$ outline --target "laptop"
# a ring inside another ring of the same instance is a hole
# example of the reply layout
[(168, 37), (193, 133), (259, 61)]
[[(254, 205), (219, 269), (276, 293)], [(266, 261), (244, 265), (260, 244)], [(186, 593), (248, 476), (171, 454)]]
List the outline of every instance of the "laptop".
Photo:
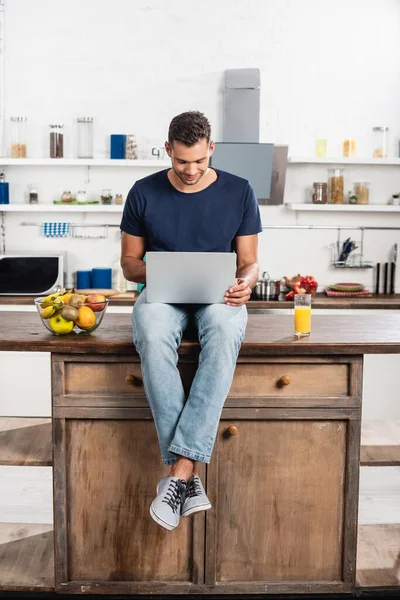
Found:
[(153, 303), (186, 304), (203, 304), (224, 303), (224, 295), (227, 289), (236, 283), (236, 253), (232, 252), (219, 253), (214, 252), (146, 252), (146, 277), (147, 301)]

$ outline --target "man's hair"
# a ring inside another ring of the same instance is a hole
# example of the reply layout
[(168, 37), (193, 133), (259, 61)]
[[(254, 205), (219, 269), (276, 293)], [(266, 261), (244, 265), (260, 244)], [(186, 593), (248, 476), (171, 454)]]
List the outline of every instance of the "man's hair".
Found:
[(208, 145), (211, 137), (211, 126), (204, 114), (198, 111), (190, 111), (179, 114), (173, 118), (170, 124), (168, 134), (168, 142), (171, 147), (174, 141), (176, 141), (181, 143), (190, 148), (202, 139), (206, 138)]

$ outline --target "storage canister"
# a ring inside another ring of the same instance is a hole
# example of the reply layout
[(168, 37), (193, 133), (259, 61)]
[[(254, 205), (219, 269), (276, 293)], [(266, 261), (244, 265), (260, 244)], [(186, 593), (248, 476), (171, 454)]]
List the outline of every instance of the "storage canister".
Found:
[(368, 204), (369, 202), (369, 182), (367, 181), (357, 181), (359, 182), (354, 182), (354, 193), (356, 196), (357, 200), (356, 204)]
[(27, 127), (27, 117), (11, 117), (11, 158), (26, 158), (27, 154), (27, 143), (26, 139)]
[(329, 203), (340, 204), (344, 203), (344, 170), (341, 168), (331, 168), (333, 169), (328, 169), (328, 173), (329, 193), (328, 192), (329, 199)]
[(388, 126), (377, 126), (373, 128), (373, 158), (388, 158), (388, 133), (389, 129)]
[(312, 202), (317, 204), (322, 203), (327, 203), (327, 183), (325, 182), (314, 182), (313, 187), (313, 189)]
[(64, 138), (63, 129), (64, 125), (49, 125), (50, 131), (50, 158), (63, 158), (64, 153), (63, 146)]
[(78, 137), (78, 153), (77, 151), (78, 158), (93, 158), (93, 117), (77, 117)]

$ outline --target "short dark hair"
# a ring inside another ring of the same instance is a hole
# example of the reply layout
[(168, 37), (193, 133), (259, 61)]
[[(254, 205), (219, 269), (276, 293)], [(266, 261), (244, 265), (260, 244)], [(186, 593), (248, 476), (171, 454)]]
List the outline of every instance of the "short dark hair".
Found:
[(181, 143), (188, 147), (192, 146), (205, 137), (209, 144), (211, 136), (211, 126), (204, 114), (198, 111), (188, 111), (175, 116), (170, 123), (168, 134), (168, 142), (171, 147), (174, 140)]

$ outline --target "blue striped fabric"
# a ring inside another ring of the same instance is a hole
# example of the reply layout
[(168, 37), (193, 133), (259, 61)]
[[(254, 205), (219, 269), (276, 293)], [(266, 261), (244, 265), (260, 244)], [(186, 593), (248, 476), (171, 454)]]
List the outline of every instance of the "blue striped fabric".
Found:
[(58, 238), (63, 237), (67, 237), (70, 233), (70, 223), (66, 222), (46, 222), (42, 224), (42, 232), (45, 237), (49, 237), (53, 238), (56, 237)]

